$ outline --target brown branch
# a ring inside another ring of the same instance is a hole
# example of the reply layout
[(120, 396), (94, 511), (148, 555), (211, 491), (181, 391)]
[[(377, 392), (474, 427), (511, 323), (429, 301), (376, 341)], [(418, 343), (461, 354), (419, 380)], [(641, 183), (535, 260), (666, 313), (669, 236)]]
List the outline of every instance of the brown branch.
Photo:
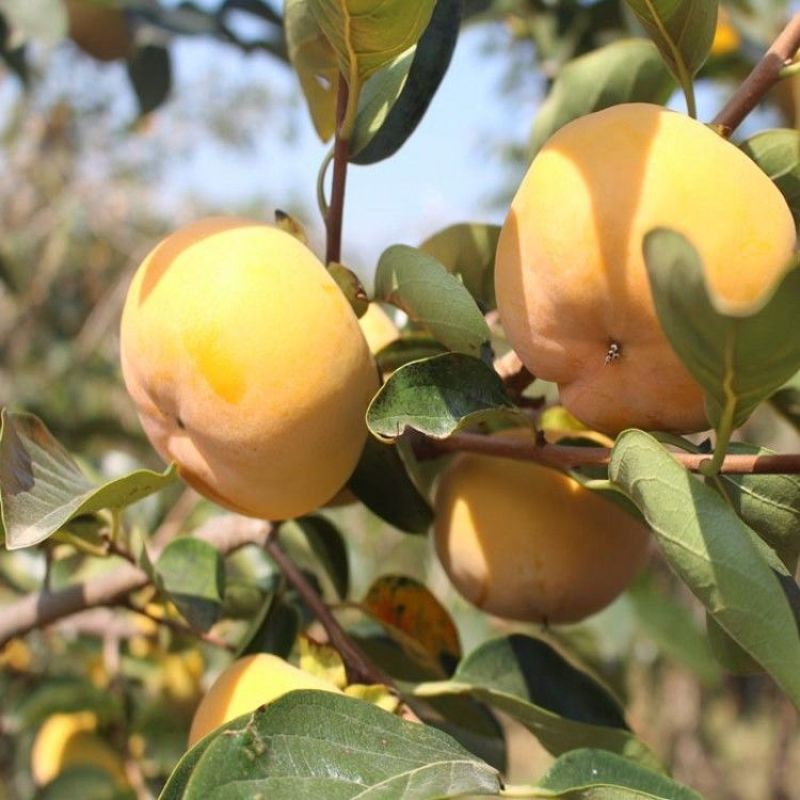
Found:
[(800, 14), (795, 14), (735, 93), (713, 120), (712, 124), (720, 126), (725, 137), (729, 136), (753, 110), (766, 93), (780, 80), (780, 73), (784, 66), (793, 58), (800, 47)]
[[(151, 582), (146, 572), (131, 564), (125, 564), (113, 572), (54, 592), (45, 591), (32, 593), (2, 608), (0, 616), (0, 649), (11, 639), (24, 634), (35, 628), (43, 628), (72, 615), (93, 607), (120, 605), (130, 593), (146, 586)], [(269, 530), (262, 521), (231, 514), (210, 520), (196, 532), (195, 536), (207, 542), (224, 555), (250, 544), (262, 545)], [(157, 558), (157, 550), (150, 557)]]
[(130, 598), (126, 598), (119, 606), (146, 618), (158, 625), (165, 627), (178, 634), (196, 638), (210, 645), (233, 652), (235, 651), (235, 647), (223, 639), (210, 633), (197, 630), (176, 620), (165, 617), (159, 617), (149, 613), (144, 609), (131, 602)]
[(349, 683), (382, 684), (394, 688), (394, 680), (372, 663), (343, 629), (331, 611), (295, 564), (289, 557), (278, 542), (277, 529), (273, 529), (266, 539), (265, 550), (274, 561), (286, 579), (294, 588), (323, 627), (331, 644), (339, 653), (345, 664)]
[(349, 152), (349, 140), (341, 135), (341, 126), (347, 110), (349, 91), (348, 85), (344, 76), (340, 74), (337, 91), (336, 134), (334, 148), (331, 198), (325, 222), (326, 226), (326, 264), (341, 261), (341, 248), (346, 180)]
[[(445, 439), (439, 440), (426, 439), (417, 456), (423, 458), (454, 452), (464, 451), (505, 458), (542, 463), (561, 468), (607, 465), (612, 451), (607, 448), (537, 444), (533, 439), (529, 441), (489, 436), (475, 433), (456, 433)], [(800, 454), (744, 455), (725, 456), (720, 472), (727, 474), (800, 474)], [(702, 463), (711, 460), (711, 454), (699, 454), (671, 451), (673, 458), (691, 471), (698, 471)]]

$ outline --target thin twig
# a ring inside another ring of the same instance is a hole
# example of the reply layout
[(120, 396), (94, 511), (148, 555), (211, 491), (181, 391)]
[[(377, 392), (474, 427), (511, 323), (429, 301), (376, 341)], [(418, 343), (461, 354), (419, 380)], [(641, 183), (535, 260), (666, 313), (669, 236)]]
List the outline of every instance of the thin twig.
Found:
[[(0, 649), (12, 638), (25, 634), (35, 628), (44, 628), (58, 621), (90, 608), (119, 605), (130, 593), (150, 584), (150, 578), (145, 571), (129, 564), (123, 564), (120, 568), (99, 577), (52, 592), (47, 591), (33, 592), (4, 607), (0, 616)], [(213, 519), (196, 532), (195, 536), (207, 542), (224, 555), (250, 544), (262, 545), (268, 530), (262, 521), (231, 514)], [(157, 551), (151, 555), (157, 557)]]
[(129, 598), (119, 604), (119, 606), (146, 618), (157, 624), (167, 628), (178, 634), (196, 638), (210, 645), (233, 652), (235, 651), (235, 647), (221, 638), (210, 633), (197, 630), (176, 620), (170, 619), (166, 617), (159, 617), (150, 613), (145, 609), (134, 604)]
[(394, 688), (394, 680), (372, 663), (355, 643), (345, 632), (336, 618), (302, 573), (282, 548), (277, 538), (277, 529), (273, 529), (266, 539), (265, 550), (274, 561), (288, 582), (293, 586), (312, 613), (324, 628), (331, 644), (339, 653), (345, 664), (349, 683), (382, 684)]
[(781, 71), (795, 55), (800, 47), (800, 13), (795, 14), (748, 76), (711, 123), (721, 127), (723, 135), (727, 137), (736, 129), (770, 89), (781, 79)]
[[(607, 448), (537, 444), (532, 437), (530, 441), (471, 433), (456, 433), (445, 439), (439, 440), (427, 439), (418, 449), (415, 439), (415, 449), (419, 457), (424, 458), (454, 452), (464, 451), (517, 460), (537, 462), (563, 468), (608, 465), (612, 451)], [(726, 474), (800, 474), (800, 454), (744, 455), (726, 455), (719, 472)], [(671, 451), (673, 458), (691, 471), (699, 471), (702, 464), (711, 460), (711, 454), (699, 454)]]
[(333, 154), (333, 171), (331, 197), (325, 221), (326, 227), (326, 263), (339, 262), (341, 258), (341, 249), (345, 192), (348, 160), (349, 154), (349, 141), (341, 132), (341, 126), (347, 110), (349, 91), (348, 85), (344, 76), (340, 74), (337, 88), (336, 136)]

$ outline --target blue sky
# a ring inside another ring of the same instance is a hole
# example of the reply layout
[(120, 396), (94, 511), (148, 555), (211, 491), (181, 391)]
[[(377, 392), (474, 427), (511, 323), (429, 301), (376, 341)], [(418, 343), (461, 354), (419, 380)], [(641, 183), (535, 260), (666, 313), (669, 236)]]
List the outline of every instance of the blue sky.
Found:
[[(344, 260), (360, 273), (368, 276), (382, 249), (396, 242), (414, 244), (449, 223), (469, 220), (502, 221), (502, 211), (490, 208), (490, 198), (501, 186), (505, 176), (499, 156), (491, 148), (500, 138), (525, 138), (536, 110), (534, 97), (528, 104), (513, 105), (500, 91), (503, 69), (502, 59), (481, 52), (497, 30), (475, 26), (462, 32), (450, 69), (432, 105), (415, 134), (395, 156), (374, 166), (349, 168), (344, 232)], [(304, 106), (295, 116), (298, 130), (289, 144), (279, 134), (265, 131), (255, 152), (241, 158), (234, 156), (223, 160), (217, 148), (200, 148), (180, 173), (180, 179), (223, 208), (226, 201), (263, 194), (276, 203), (298, 201), (311, 217), (303, 220), (318, 244), (322, 238), (322, 226), (316, 203), (316, 176), (327, 148), (318, 141)], [(300, 90), (292, 72), (266, 58), (249, 58), (214, 47), (217, 70), (246, 70), (251, 75), (262, 76), (278, 95), (288, 96)], [(210, 44), (183, 39), (174, 49), (178, 83), (196, 73), (212, 53)]]

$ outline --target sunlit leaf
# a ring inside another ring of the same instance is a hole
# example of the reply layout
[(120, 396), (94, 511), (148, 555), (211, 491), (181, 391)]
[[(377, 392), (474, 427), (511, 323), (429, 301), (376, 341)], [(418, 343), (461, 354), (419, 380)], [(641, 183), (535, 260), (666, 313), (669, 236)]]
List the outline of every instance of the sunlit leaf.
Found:
[[(670, 566), (694, 593), (724, 630), (768, 671), (796, 704), (800, 705), (800, 638), (793, 611), (782, 586), (778, 567), (784, 566), (736, 514), (721, 496), (687, 471), (650, 435), (640, 431), (627, 431), (620, 435), (612, 452), (609, 475), (634, 501), (652, 529)], [(771, 564), (759, 545), (772, 554), (776, 564)]]
[(52, 435), (41, 420), (33, 415), (4, 410), (1, 415), (0, 442), (0, 513), (7, 549), (14, 549), (32, 546), (44, 540), (76, 517), (107, 509), (123, 508), (165, 487), (175, 480), (175, 469), (170, 468), (161, 473), (139, 470), (100, 485), (89, 480), (72, 457)]
[(489, 420), (528, 425), (528, 418), (516, 408), (505, 392), (502, 381), (494, 370), (478, 359), (457, 353), (447, 353), (407, 364), (391, 375), (372, 400), (367, 412), (367, 424), (374, 435), (388, 439), (399, 437), (409, 428), (436, 438), (445, 438), (465, 426)]

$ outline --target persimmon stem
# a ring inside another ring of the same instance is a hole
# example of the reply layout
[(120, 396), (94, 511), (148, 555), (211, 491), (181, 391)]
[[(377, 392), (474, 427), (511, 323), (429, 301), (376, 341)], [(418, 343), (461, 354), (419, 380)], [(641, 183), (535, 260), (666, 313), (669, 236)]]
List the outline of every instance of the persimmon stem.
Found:
[(800, 47), (800, 13), (793, 16), (762, 58), (713, 120), (712, 124), (719, 126), (724, 136), (729, 137), (766, 94), (782, 77), (782, 71), (793, 58)]
[(341, 258), (341, 249), (344, 205), (349, 149), (349, 139), (343, 133), (343, 126), (348, 107), (349, 91), (347, 80), (340, 74), (338, 81), (335, 142), (333, 152), (333, 171), (330, 203), (328, 204), (325, 216), (326, 234), (326, 263), (339, 262)]
[(264, 547), (288, 582), (298, 593), (309, 609), (326, 631), (330, 643), (338, 652), (344, 661), (349, 683), (382, 684), (394, 688), (393, 680), (369, 660), (361, 650), (347, 634), (326, 604), (281, 546), (277, 537), (278, 526), (274, 525), (268, 535)]

